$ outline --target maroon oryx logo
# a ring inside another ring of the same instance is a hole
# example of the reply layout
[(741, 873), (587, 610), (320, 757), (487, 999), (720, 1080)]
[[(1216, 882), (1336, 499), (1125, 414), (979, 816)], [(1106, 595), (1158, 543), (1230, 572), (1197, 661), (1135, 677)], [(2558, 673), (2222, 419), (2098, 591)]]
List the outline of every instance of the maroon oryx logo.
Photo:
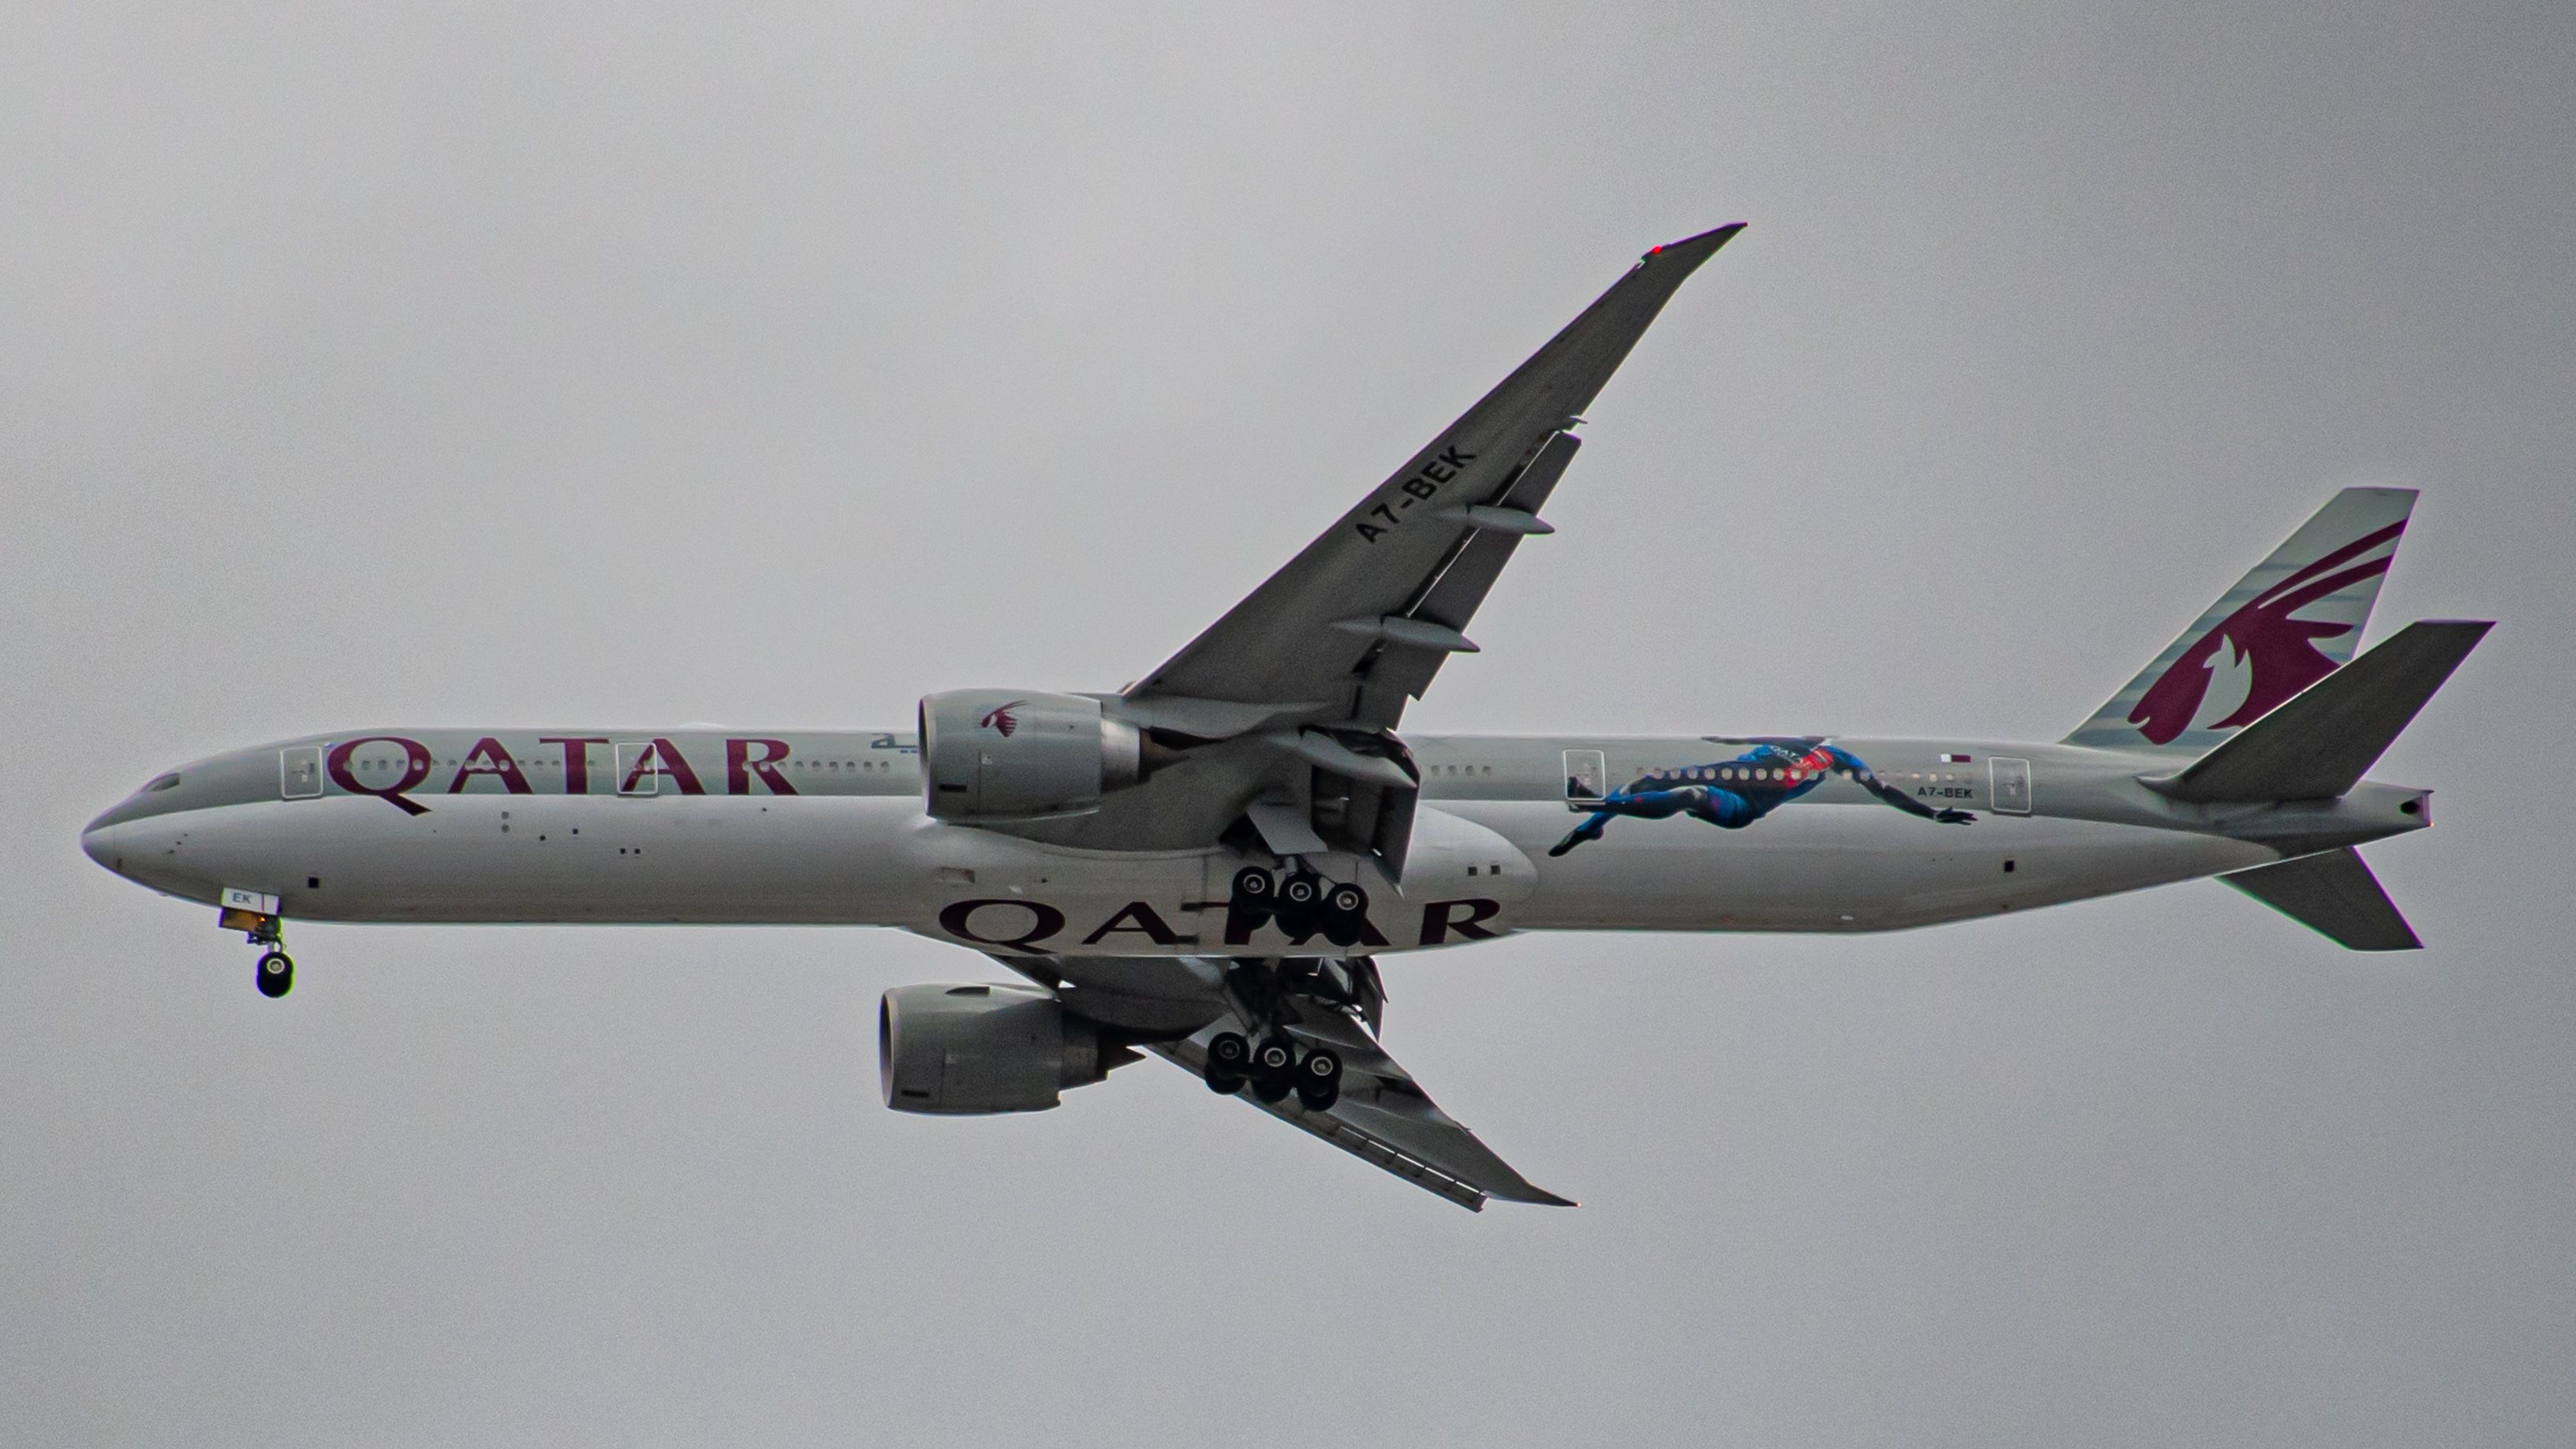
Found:
[(1028, 702), (1024, 699), (1009, 702), (996, 707), (980, 718), (979, 723), (982, 727), (993, 729), (1006, 738), (1014, 734), (1018, 726), (1018, 721), (1014, 711)]
[(2153, 744), (2167, 744), (2190, 728), (2211, 685), (2213, 661), (2222, 642), (2232, 646), (2235, 661), (2250, 661), (2249, 689), (2243, 704), (2208, 728), (2223, 729), (2248, 724), (2334, 671), (2336, 663), (2315, 647), (2315, 641), (2349, 634), (2353, 625), (2295, 619), (2295, 611), (2354, 584), (2387, 573), (2393, 554), (2345, 568), (2354, 558), (2395, 540), (2405, 527), (2402, 520), (2332, 552), (2297, 571), (2249, 601), (2196, 642), (2148, 688), (2128, 717)]

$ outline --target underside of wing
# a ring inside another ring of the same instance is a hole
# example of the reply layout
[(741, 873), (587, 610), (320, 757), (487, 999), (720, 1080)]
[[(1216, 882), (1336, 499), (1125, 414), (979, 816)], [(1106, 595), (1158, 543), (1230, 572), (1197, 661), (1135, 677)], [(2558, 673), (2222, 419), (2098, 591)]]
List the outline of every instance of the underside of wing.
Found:
[(1462, 630), (1521, 538), (1548, 531), (1536, 513), (1574, 453), (1575, 439), (1568, 433), (1682, 281), (1741, 229), (1731, 225), (1653, 250), (1577, 319), (1218, 622), (1127, 692), (1130, 702), (1187, 710), (1189, 701), (1304, 706), (1310, 716), (1391, 727), (1449, 654), (1474, 650)]
[[(1534, 1186), (1433, 1101), (1403, 1067), (1387, 1054), (1367, 1026), (1347, 1009), (1310, 1009), (1284, 1031), (1305, 1048), (1327, 1048), (1343, 1062), (1339, 1097), (1326, 1107), (1309, 1106), (1294, 1094), (1268, 1101), (1249, 1084), (1235, 1095), (1349, 1153), (1469, 1209), (1480, 1211), (1488, 1199), (1553, 1206), (1575, 1206), (1572, 1201)], [(1209, 1070), (1208, 1044), (1222, 1032), (1247, 1033), (1246, 1023), (1231, 1013), (1190, 1038), (1151, 1045), (1145, 1048), (1205, 1079)]]
[[(1294, 961), (1253, 958), (1016, 957), (993, 953), (990, 958), (1055, 993), (1064, 1010), (1100, 1024), (1134, 1047), (1153, 1053), (1349, 1153), (1474, 1211), (1490, 1199), (1555, 1206), (1575, 1204), (1532, 1184), (1435, 1103), (1378, 1040), (1385, 999), (1375, 966), (1365, 957)], [(1333, 1087), (1317, 1095), (1295, 1092), (1274, 1076), (1265, 1091), (1239, 1061), (1231, 1070), (1212, 1061), (1211, 1045), (1230, 1035), (1238, 1049), (1257, 1042), (1285, 1042), (1301, 1070), (1321, 1052), (1338, 1064)]]

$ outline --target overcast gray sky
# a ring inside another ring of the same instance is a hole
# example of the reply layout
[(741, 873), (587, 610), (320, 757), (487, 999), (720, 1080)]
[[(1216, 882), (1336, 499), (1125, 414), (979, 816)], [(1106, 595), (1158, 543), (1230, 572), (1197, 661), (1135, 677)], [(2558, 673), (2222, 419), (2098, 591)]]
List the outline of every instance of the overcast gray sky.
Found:
[[(0, 783), (0, 1439), (12, 1444), (1230, 1443), (2535, 1444), (2576, 1439), (2576, 988), (2566, 955), (2576, 449), (2576, 12), (2565, 5), (2061, 6), (142, 6), (12, 4), (0, 48)], [(299, 928), (297, 993), (262, 1001), (240, 941), (82, 859), (79, 823), (171, 762), (272, 737), (390, 722), (900, 724), (930, 688), (1115, 688), (1213, 619), (1654, 244), (1735, 219), (1752, 228), (1687, 286), (1603, 397), (1551, 517), (1411, 724), (1418, 729), (1925, 732), (2057, 738), (2338, 485), (2425, 489), (2373, 635), (2425, 615), (2504, 621), (2380, 771), (2439, 789), (2437, 830), (2370, 853), (2431, 949), (2355, 957), (2214, 884), (1871, 940), (1561, 936), (1390, 962), (1390, 1045), (1518, 1167), (1586, 1207), (1466, 1214), (1146, 1063), (1028, 1119), (906, 1119), (877, 1105), (870, 1013), (888, 985), (993, 975), (980, 958), (892, 932)]]

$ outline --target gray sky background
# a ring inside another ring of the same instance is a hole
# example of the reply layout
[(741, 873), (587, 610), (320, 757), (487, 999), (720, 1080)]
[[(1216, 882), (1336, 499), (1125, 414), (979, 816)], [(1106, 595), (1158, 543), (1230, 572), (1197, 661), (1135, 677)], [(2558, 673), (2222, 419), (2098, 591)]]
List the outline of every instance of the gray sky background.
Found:
[[(1060, 1442), (2535, 1444), (2576, 1438), (2576, 987), (2566, 956), (2576, 451), (2576, 13), (2566, 6), (1750, 7), (202, 7), (13, 5), (0, 49), (0, 784), (0, 1441), (31, 1445)], [(2353, 956), (2213, 884), (1872, 940), (1556, 937), (1390, 963), (1390, 1043), (1462, 1119), (1580, 1211), (1459, 1211), (1146, 1063), (1024, 1120), (913, 1120), (877, 1105), (871, 1012), (885, 986), (994, 974), (979, 958), (891, 932), (299, 928), (297, 993), (262, 1001), (241, 942), (81, 858), (79, 823), (171, 762), (272, 737), (389, 722), (899, 724), (929, 688), (1114, 688), (1214, 618), (1656, 243), (1739, 218), (1753, 227), (1688, 285), (1593, 411), (1585, 455), (1414, 728), (2063, 734), (2338, 485), (2406, 482), (2426, 491), (2372, 636), (2424, 615), (2505, 621), (2380, 771), (2439, 789), (2438, 830), (2370, 853), (2432, 949), (2399, 959)]]

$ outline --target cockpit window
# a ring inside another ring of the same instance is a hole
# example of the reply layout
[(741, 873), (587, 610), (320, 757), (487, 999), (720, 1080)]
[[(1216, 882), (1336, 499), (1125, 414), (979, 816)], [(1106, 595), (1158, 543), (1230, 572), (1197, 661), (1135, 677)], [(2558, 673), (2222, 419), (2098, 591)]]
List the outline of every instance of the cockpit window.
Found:
[(182, 776), (178, 773), (174, 772), (156, 778), (145, 787), (144, 793), (155, 793), (169, 790), (180, 785)]

